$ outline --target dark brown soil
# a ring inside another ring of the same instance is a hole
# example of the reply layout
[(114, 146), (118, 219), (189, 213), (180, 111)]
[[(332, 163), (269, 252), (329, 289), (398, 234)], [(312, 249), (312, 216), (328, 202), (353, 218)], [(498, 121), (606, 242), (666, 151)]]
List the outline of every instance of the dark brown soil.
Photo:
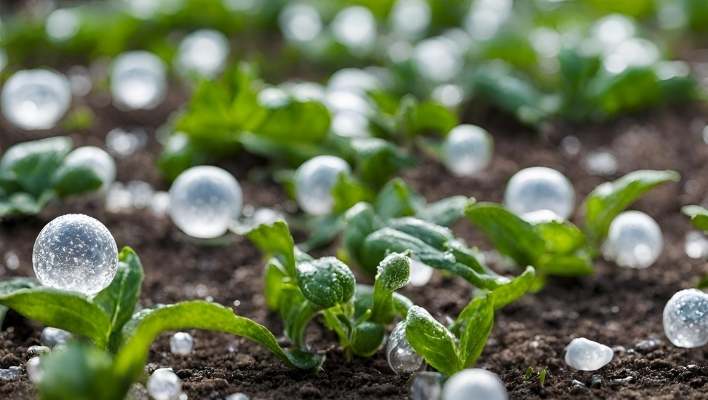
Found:
[[(680, 212), (681, 205), (704, 202), (708, 180), (708, 147), (700, 136), (708, 116), (705, 110), (692, 107), (650, 113), (592, 127), (553, 127), (538, 135), (508, 123), (502, 115), (475, 122), (489, 128), (495, 137), (495, 155), (492, 165), (480, 178), (454, 179), (436, 162), (423, 158), (419, 166), (405, 173), (406, 180), (431, 200), (461, 193), (484, 200), (500, 201), (506, 180), (521, 167), (540, 165), (556, 167), (572, 179), (580, 199), (604, 179), (587, 174), (579, 162), (588, 151), (604, 148), (611, 150), (620, 160), (617, 176), (639, 168), (676, 169), (682, 173), (682, 181), (654, 191), (636, 206), (656, 217), (664, 232), (666, 245), (660, 260), (646, 271), (627, 270), (598, 260), (596, 276), (579, 279), (552, 280), (539, 294), (530, 295), (502, 310), (479, 365), (501, 375), (513, 399), (603, 399), (708, 399), (708, 348), (686, 350), (673, 347), (662, 334), (661, 312), (666, 301), (677, 290), (695, 285), (698, 277), (708, 272), (705, 262), (688, 259), (683, 250), (684, 236), (691, 226)], [(158, 219), (146, 211), (132, 214), (109, 214), (100, 200), (75, 200), (48, 208), (39, 217), (0, 222), (0, 256), (9, 251), (17, 252), (22, 265), (15, 271), (0, 265), (0, 278), (18, 275), (32, 275), (31, 252), (34, 240), (42, 226), (55, 216), (72, 211), (93, 215), (106, 223), (120, 245), (130, 245), (140, 254), (147, 274), (142, 296), (143, 306), (206, 297), (230, 306), (237, 300), (236, 312), (264, 323), (277, 333), (282, 329), (277, 317), (266, 312), (262, 290), (262, 258), (245, 239), (236, 236), (227, 246), (204, 246), (186, 238), (166, 219)], [(170, 354), (167, 335), (163, 335), (152, 348), (149, 368), (169, 366), (179, 373), (190, 399), (221, 399), (232, 392), (243, 391), (254, 399), (407, 399), (410, 377), (392, 374), (381, 352), (370, 359), (345, 360), (333, 337), (315, 323), (308, 336), (312, 344), (328, 355), (323, 370), (315, 375), (288, 369), (260, 346), (228, 335), (195, 332), (196, 352), (187, 358)], [(457, 314), (471, 297), (470, 285), (458, 279), (436, 275), (428, 286), (404, 291), (440, 320)], [(78, 144), (101, 144), (110, 127), (146, 126), (151, 132), (180, 101), (177, 95), (156, 113), (121, 114), (94, 98), (98, 124), (88, 133), (71, 133)], [(248, 204), (292, 210), (292, 205), (276, 183), (248, 180), (264, 161), (244, 154), (222, 164), (241, 180)], [(583, 336), (615, 347), (615, 358), (608, 366), (591, 374), (569, 369), (563, 362), (564, 348), (572, 338)], [(39, 343), (40, 327), (11, 315), (0, 335), (0, 367), (24, 364), (27, 346)], [(153, 138), (147, 149), (119, 162), (119, 181), (141, 179), (165, 190), (154, 165), (159, 146)], [(19, 382), (0, 383), (0, 399), (32, 399), (35, 393), (25, 377)], [(12, 143), (46, 135), (28, 135), (3, 124), (0, 128), (0, 151)], [(577, 135), (583, 143), (579, 156), (564, 156), (558, 145), (567, 134)], [(486, 246), (470, 224), (462, 220), (454, 229), (471, 244)], [(536, 377), (525, 378), (527, 369), (549, 369), (544, 385)]]

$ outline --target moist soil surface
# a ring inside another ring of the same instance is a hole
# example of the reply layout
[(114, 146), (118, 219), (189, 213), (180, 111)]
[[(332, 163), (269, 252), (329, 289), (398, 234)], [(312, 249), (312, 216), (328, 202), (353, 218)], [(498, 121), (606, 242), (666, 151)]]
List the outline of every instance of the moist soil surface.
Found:
[[(708, 113), (696, 106), (649, 112), (598, 125), (546, 127), (539, 133), (511, 124), (506, 116), (486, 113), (483, 118), (470, 117), (466, 122), (477, 123), (491, 130), (496, 143), (493, 164), (477, 178), (453, 178), (438, 162), (421, 155), (419, 165), (405, 172), (404, 178), (431, 201), (459, 193), (488, 201), (501, 201), (506, 180), (522, 167), (541, 165), (559, 169), (574, 182), (578, 203), (599, 183), (642, 168), (679, 170), (682, 180), (653, 191), (633, 207), (656, 217), (664, 232), (665, 247), (659, 260), (647, 270), (631, 270), (598, 260), (595, 275), (578, 279), (552, 279), (540, 293), (530, 295), (498, 312), (493, 332), (478, 365), (499, 374), (513, 399), (708, 399), (708, 347), (682, 350), (671, 345), (663, 334), (661, 315), (665, 303), (678, 290), (696, 285), (698, 277), (708, 272), (705, 261), (689, 259), (684, 252), (684, 237), (691, 227), (679, 207), (704, 202), (708, 183), (708, 148), (701, 135)], [(277, 316), (267, 311), (262, 292), (262, 256), (246, 239), (234, 236), (221, 245), (206, 245), (187, 238), (166, 218), (141, 209), (130, 213), (107, 213), (102, 199), (92, 198), (54, 204), (35, 217), (0, 222), (0, 278), (32, 275), (31, 254), (34, 240), (45, 223), (63, 213), (80, 212), (96, 217), (108, 226), (120, 246), (132, 246), (142, 259), (146, 275), (140, 303), (144, 306), (196, 298), (211, 298), (216, 302), (234, 307), (236, 312), (266, 325), (277, 334), (283, 330)], [(328, 357), (320, 373), (314, 374), (288, 369), (265, 349), (244, 339), (194, 330), (195, 352), (187, 357), (170, 354), (167, 333), (152, 346), (147, 372), (159, 367), (171, 367), (177, 372), (190, 399), (222, 399), (233, 392), (244, 392), (254, 399), (408, 399), (411, 376), (392, 373), (382, 352), (369, 359), (346, 360), (332, 336), (316, 321), (307, 333), (310, 344)], [(118, 181), (143, 180), (164, 191), (168, 186), (154, 166), (160, 148), (154, 136), (155, 128), (181, 103), (180, 95), (173, 95), (159, 110), (147, 113), (123, 113), (112, 108), (104, 95), (94, 95), (88, 100), (97, 117), (94, 126), (87, 132), (68, 132), (77, 143), (104, 146), (106, 132), (115, 127), (144, 127), (150, 136), (147, 147), (125, 158), (118, 158)], [(219, 164), (239, 178), (248, 204), (291, 211), (296, 207), (275, 182), (256, 178), (266, 161), (244, 153)], [(436, 274), (426, 287), (404, 289), (404, 293), (441, 321), (458, 313), (472, 296), (470, 286), (460, 279)], [(27, 347), (38, 344), (41, 327), (10, 313), (0, 333), (0, 368), (23, 364), (28, 358)], [(610, 364), (595, 373), (572, 370), (563, 362), (564, 348), (574, 337), (585, 337), (614, 347), (615, 357)], [(618, 158), (618, 172), (607, 177), (592, 176), (581, 162), (589, 152), (609, 149)], [(25, 375), (18, 381), (0, 383), (0, 399), (31, 399), (37, 395)], [(26, 134), (0, 121), (0, 151), (19, 141), (49, 136), (42, 133)], [(470, 223), (461, 220), (453, 229), (470, 244), (490, 249)], [(577, 155), (561, 151), (563, 137), (574, 134), (582, 144)], [(19, 256), (19, 268), (11, 270), (4, 260), (9, 251)], [(545, 368), (548, 374), (542, 383), (535, 374)], [(332, 255), (336, 244), (317, 253)]]

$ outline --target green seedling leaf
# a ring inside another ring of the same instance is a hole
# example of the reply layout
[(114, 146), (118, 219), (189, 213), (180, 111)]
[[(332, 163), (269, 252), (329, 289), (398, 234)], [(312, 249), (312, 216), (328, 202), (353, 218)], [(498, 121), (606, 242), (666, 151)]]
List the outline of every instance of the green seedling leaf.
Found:
[(686, 215), (691, 218), (692, 224), (697, 228), (705, 232), (708, 232), (708, 210), (702, 207), (693, 205), (689, 205), (682, 208), (682, 212)]
[(285, 284), (289, 279), (284, 268), (277, 259), (271, 259), (269, 263), (266, 265), (265, 274), (265, 279), (264, 292), (268, 308), (272, 310), (276, 310), (281, 301), (283, 291)]
[(588, 252), (584, 250), (580, 250), (572, 254), (544, 254), (539, 260), (537, 264), (538, 269), (546, 274), (560, 276), (565, 276), (569, 277), (589, 275), (593, 273), (593, 269), (592, 258)]
[(356, 260), (360, 263), (363, 257), (362, 248), (363, 250), (363, 244), (368, 235), (380, 228), (382, 224), (372, 207), (366, 203), (359, 203), (347, 211), (345, 215), (345, 227), (343, 235), (343, 244), (350, 257)]
[(360, 138), (351, 140), (351, 148), (354, 153), (354, 158), (356, 161), (356, 174), (363, 181), (375, 188), (381, 187), (398, 171), (402, 168), (414, 165), (414, 161), (412, 157), (406, 155), (396, 146), (391, 143), (379, 138)]
[(454, 236), (449, 229), (414, 217), (396, 218), (388, 221), (388, 226), (401, 232), (404, 232), (421, 240), (427, 244), (439, 250), (444, 250), (448, 242), (455, 240)]
[(285, 268), (285, 270), (290, 277), (295, 277), (296, 273), (295, 250), (294, 240), (285, 221), (280, 220), (270, 224), (262, 224), (245, 234), (257, 248), (269, 257), (273, 256), (277, 258)]
[(184, 133), (177, 132), (169, 137), (165, 145), (158, 161), (158, 166), (163, 175), (172, 182), (183, 171), (193, 166), (205, 163), (208, 159), (206, 152), (197, 145)]
[(45, 139), (17, 144), (8, 148), (0, 161), (0, 177), (4, 180), (16, 182), (24, 191), (36, 197), (42, 195), (51, 185), (54, 174), (72, 147), (72, 140), (67, 137), (54, 137)]
[(675, 171), (639, 170), (628, 174), (615, 181), (602, 184), (593, 190), (584, 201), (583, 208), (585, 219), (585, 230), (592, 244), (598, 245), (605, 239), (611, 223), (614, 218), (646, 192), (664, 183), (678, 181), (680, 177)]
[(332, 189), (332, 195), (334, 202), (333, 210), (335, 214), (341, 214), (356, 204), (360, 202), (370, 201), (373, 197), (373, 195), (367, 186), (366, 186), (349, 174), (343, 173), (338, 176), (335, 184)]
[(333, 257), (326, 257), (306, 262), (302, 262), (297, 265), (297, 277), (299, 286), (306, 299), (315, 304), (323, 308), (329, 308), (342, 303), (348, 302), (354, 294), (356, 282), (353, 274), (346, 264)]
[(381, 190), (377, 196), (374, 205), (376, 212), (382, 219), (386, 220), (392, 218), (415, 215), (417, 210), (423, 201), (418, 195), (414, 193), (410, 187), (400, 178), (395, 178), (387, 183)]
[(425, 309), (414, 305), (409, 311), (406, 320), (406, 339), (414, 350), (430, 365), (445, 375), (449, 376), (462, 369), (459, 356), (457, 350), (457, 341), (453, 334), (444, 326), (433, 318)]
[(370, 357), (380, 349), (385, 339), (385, 330), (383, 325), (367, 321), (360, 324), (355, 327), (352, 336), (351, 350), (355, 354), (362, 357)]
[(559, 254), (565, 254), (573, 252), (584, 245), (586, 238), (580, 229), (571, 223), (566, 221), (551, 221), (540, 223), (535, 225), (537, 231), (546, 243), (545, 249), (549, 252)]
[(476, 297), (467, 307), (469, 317), (463, 321), (461, 328), (460, 347), (460, 357), (463, 362), (463, 367), (472, 367), (481, 354), (485, 346), (494, 324), (494, 313), (495, 307), (494, 300), (487, 296)]
[(59, 197), (65, 197), (73, 195), (83, 194), (97, 190), (103, 185), (103, 181), (93, 168), (85, 166), (76, 166), (62, 165), (56, 172), (53, 179), (53, 187)]
[(379, 264), (374, 286), (373, 297), (372, 313), (371, 317), (372, 321), (382, 324), (387, 324), (392, 322), (396, 314), (394, 308), (393, 297), (393, 293), (408, 284), (410, 276), (410, 259), (406, 254), (393, 253), (388, 256)]
[(464, 196), (452, 196), (427, 205), (418, 210), (416, 216), (424, 220), (438, 225), (449, 226), (464, 216), (464, 212), (465, 208), (470, 201), (475, 201), (472, 199), (467, 198)]

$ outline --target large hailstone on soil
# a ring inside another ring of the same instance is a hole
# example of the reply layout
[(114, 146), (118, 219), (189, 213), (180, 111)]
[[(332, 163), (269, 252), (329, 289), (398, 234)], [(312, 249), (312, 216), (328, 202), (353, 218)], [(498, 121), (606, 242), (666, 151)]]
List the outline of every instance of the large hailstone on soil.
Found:
[(646, 214), (638, 211), (628, 211), (620, 214), (613, 220), (610, 226), (607, 239), (603, 246), (603, 254), (606, 259), (614, 261), (618, 266), (633, 268), (646, 268), (652, 265), (658, 258), (663, 248), (663, 238), (661, 230), (655, 220)]
[(327, 214), (331, 211), (334, 204), (334, 200), (331, 192), (340, 174), (345, 173), (350, 173), (350, 167), (343, 159), (333, 156), (317, 156), (303, 163), (297, 170), (295, 174), (295, 179), (296, 199), (301, 209), (310, 214), (315, 215), (323, 215)]
[(242, 192), (238, 181), (229, 173), (221, 168), (210, 166), (199, 166), (188, 169), (177, 177), (169, 192), (169, 214), (174, 223), (189, 236), (204, 239), (216, 238), (225, 234), (239, 215), (242, 207)]
[(573, 212), (575, 196), (572, 184), (564, 175), (554, 169), (543, 167), (530, 167), (517, 172), (510, 180), (507, 185), (504, 198), (504, 203), (507, 208), (523, 218), (528, 214), (544, 210), (550, 211), (562, 219), (567, 219)]
[(442, 400), (508, 400), (507, 392), (503, 384), (497, 375), (487, 370), (474, 368), (475, 369), (467, 369), (457, 373), (450, 377), (443, 387), (442, 396)]
[(1, 97), (2, 112), (6, 119), (14, 125), (22, 129), (28, 130), (51, 129), (67, 111), (71, 102), (71, 91), (69, 81), (62, 75), (46, 69), (19, 70), (8, 79), (3, 87)]
[(686, 289), (680, 291), (673, 295), (666, 305), (663, 312), (663, 325), (665, 334), (673, 344), (679, 347), (688, 348), (701, 347), (708, 343), (708, 294), (696, 289)]
[(109, 285), (117, 272), (118, 264), (118, 252), (116, 242), (107, 228), (99, 221), (91, 217), (80, 214), (68, 214), (57, 218), (53, 220), (43, 228), (35, 242), (33, 252), (33, 268), (36, 276), (43, 285), (59, 289), (81, 292), (87, 295), (94, 295)]
[(614, 353), (612, 349), (607, 346), (600, 343), (583, 338), (574, 338), (566, 348), (565, 359), (566, 364), (577, 370), (588, 371), (595, 371), (605, 366), (613, 359)]

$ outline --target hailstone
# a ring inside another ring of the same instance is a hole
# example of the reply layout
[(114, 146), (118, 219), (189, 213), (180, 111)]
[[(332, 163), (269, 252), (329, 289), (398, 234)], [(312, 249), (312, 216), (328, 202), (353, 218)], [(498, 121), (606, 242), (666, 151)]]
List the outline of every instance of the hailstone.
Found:
[(503, 384), (497, 375), (489, 371), (482, 369), (473, 368), (464, 370), (457, 373), (450, 377), (446, 382), (442, 391), (442, 400), (504, 400), (508, 399), (507, 392)]
[(220, 73), (223, 69), (230, 51), (228, 39), (221, 32), (208, 29), (202, 29), (191, 33), (184, 38), (180, 44), (176, 58), (176, 66), (179, 71), (184, 74), (194, 74), (205, 77), (211, 78)]
[(51, 129), (67, 111), (71, 102), (71, 91), (70, 84), (67, 78), (60, 74), (46, 69), (20, 70), (12, 75), (5, 83), (2, 89), (1, 100), (2, 112), (6, 119), (14, 125), (22, 129), (28, 130)]
[(89, 295), (94, 295), (109, 285), (117, 272), (118, 264), (118, 252), (116, 242), (107, 228), (99, 221), (91, 217), (80, 214), (67, 214), (54, 219), (42, 229), (35, 242), (33, 250), (33, 268), (36, 276), (43, 285), (60, 289), (80, 292)]
[(638, 268), (646, 268), (653, 264), (659, 256), (663, 247), (663, 239), (660, 227), (651, 217), (644, 213), (637, 211), (627, 211), (618, 215), (612, 222), (610, 226), (608, 236), (603, 246), (603, 253), (606, 259), (611, 260), (623, 267)]
[(74, 167), (81, 166), (91, 169), (98, 175), (102, 182), (101, 189), (105, 189), (114, 182), (116, 175), (116, 167), (115, 162), (109, 154), (101, 148), (93, 146), (86, 146), (77, 148), (68, 154), (64, 161), (64, 165)]
[(295, 174), (295, 180), (296, 198), (299, 205), (305, 212), (314, 215), (324, 215), (328, 213), (332, 210), (334, 204), (334, 200), (331, 192), (340, 174), (346, 174), (350, 173), (350, 167), (343, 159), (333, 156), (317, 156), (302, 164), (297, 170)]
[(229, 173), (221, 168), (210, 166), (199, 166), (188, 169), (177, 177), (169, 191), (169, 214), (174, 223), (189, 236), (205, 239), (218, 237), (225, 234), (240, 214), (242, 206), (242, 190), (237, 180)]
[(665, 334), (673, 344), (679, 347), (688, 348), (700, 347), (708, 343), (708, 294), (696, 289), (686, 289), (680, 291), (673, 295), (666, 305), (663, 312), (663, 325)]
[(525, 214), (541, 210), (547, 210), (551, 211), (561, 218), (566, 219), (572, 214), (575, 200), (574, 190), (570, 181), (562, 174), (554, 169), (543, 167), (529, 167), (518, 172), (508, 181), (504, 197), (505, 206), (513, 212), (523, 217)]
[(157, 56), (145, 51), (131, 51), (119, 55), (113, 63), (111, 71), (111, 91), (113, 99), (117, 106), (128, 110), (145, 109), (154, 109), (165, 97), (167, 84), (166, 79), (166, 69), (164, 64)]
[(181, 382), (178, 376), (169, 368), (161, 368), (154, 371), (147, 381), (147, 386), (148, 392), (153, 399), (158, 400), (176, 400), (182, 391), (181, 386)]
[(406, 323), (403, 321), (397, 324), (388, 339), (386, 350), (386, 355), (389, 366), (395, 373), (410, 373), (419, 369), (422, 364), (423, 360), (410, 345), (406, 337)]
[(589, 340), (585, 338), (574, 338), (566, 348), (565, 359), (566, 364), (575, 369), (585, 371), (595, 371), (607, 365), (613, 358), (614, 354), (612, 349), (607, 346), (600, 343)]
[(431, 267), (415, 259), (411, 259), (410, 268), (410, 274), (409, 285), (416, 287), (421, 287), (426, 285), (431, 279), (433, 275), (434, 269)]
[(176, 332), (170, 339), (170, 347), (171, 353), (179, 355), (187, 355), (192, 352), (194, 343), (193, 338), (189, 333), (183, 332)]
[(491, 160), (493, 148), (493, 142), (491, 136), (483, 129), (477, 126), (464, 124), (453, 128), (449, 133), (443, 144), (443, 159), (448, 169), (454, 174), (460, 176), (468, 176), (475, 175), (488, 166)]

